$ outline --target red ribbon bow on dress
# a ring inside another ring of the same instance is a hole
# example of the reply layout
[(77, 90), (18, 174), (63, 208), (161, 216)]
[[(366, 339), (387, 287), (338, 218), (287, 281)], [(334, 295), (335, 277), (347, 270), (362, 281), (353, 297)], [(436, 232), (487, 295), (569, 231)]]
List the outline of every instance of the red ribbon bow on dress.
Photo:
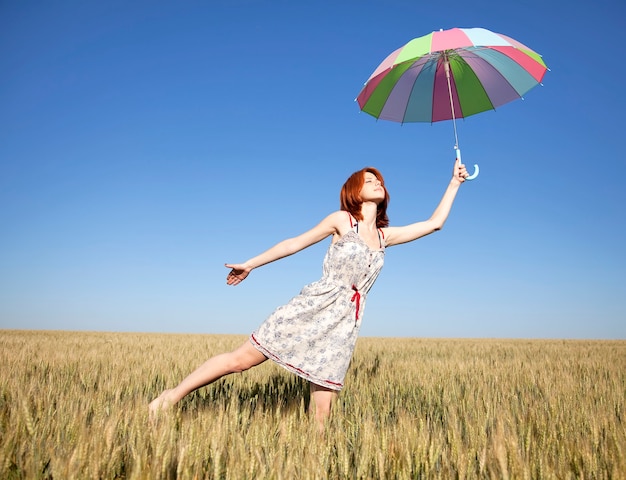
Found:
[(355, 326), (359, 318), (360, 300), (361, 296), (355, 284), (351, 285), (355, 293), (353, 295), (351, 299), (351, 302), (356, 302), (356, 307), (355, 322)]

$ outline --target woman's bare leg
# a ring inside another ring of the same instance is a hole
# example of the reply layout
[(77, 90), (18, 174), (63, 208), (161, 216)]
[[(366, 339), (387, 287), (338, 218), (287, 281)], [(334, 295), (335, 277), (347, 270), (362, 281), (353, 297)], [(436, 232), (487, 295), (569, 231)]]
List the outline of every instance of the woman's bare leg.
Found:
[(165, 409), (176, 403), (185, 396), (195, 390), (211, 383), (228, 374), (241, 372), (264, 362), (267, 358), (263, 354), (253, 347), (249, 341), (247, 341), (234, 351), (217, 355), (211, 358), (205, 362), (185, 378), (174, 388), (165, 390), (149, 404), (149, 410), (152, 415), (160, 410)]
[(311, 405), (314, 405), (315, 418), (318, 423), (319, 431), (323, 432), (326, 420), (329, 418), (333, 402), (335, 401), (338, 395), (338, 391), (309, 382), (311, 399)]

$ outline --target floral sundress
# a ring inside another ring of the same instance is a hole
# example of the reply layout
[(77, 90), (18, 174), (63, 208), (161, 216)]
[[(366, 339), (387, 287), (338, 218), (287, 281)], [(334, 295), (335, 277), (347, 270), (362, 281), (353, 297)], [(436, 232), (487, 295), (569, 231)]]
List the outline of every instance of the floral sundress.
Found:
[(277, 308), (250, 336), (251, 344), (269, 358), (288, 370), (313, 383), (335, 390), (341, 390), (351, 360), (362, 321), (367, 295), (383, 267), (385, 247), (382, 231), (378, 230), (380, 249), (371, 249), (358, 234), (358, 222), (350, 215), (352, 229), (335, 243), (330, 245), (323, 260), (323, 275), (321, 279), (306, 286), (286, 304)]

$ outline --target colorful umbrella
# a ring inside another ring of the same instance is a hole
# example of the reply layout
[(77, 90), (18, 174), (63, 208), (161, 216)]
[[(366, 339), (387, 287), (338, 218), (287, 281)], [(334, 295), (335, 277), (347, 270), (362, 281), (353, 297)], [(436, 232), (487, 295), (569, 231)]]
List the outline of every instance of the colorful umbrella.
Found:
[[(455, 120), (496, 108), (515, 99), (520, 98), (536, 85), (540, 84), (547, 69), (540, 55), (512, 38), (480, 28), (455, 28), (448, 30), (441, 30), (412, 40), (389, 55), (371, 75), (357, 98), (361, 110), (377, 118), (398, 122), (434, 122), (453, 119), (457, 159), (460, 154)], [(478, 165), (470, 180), (478, 174)]]

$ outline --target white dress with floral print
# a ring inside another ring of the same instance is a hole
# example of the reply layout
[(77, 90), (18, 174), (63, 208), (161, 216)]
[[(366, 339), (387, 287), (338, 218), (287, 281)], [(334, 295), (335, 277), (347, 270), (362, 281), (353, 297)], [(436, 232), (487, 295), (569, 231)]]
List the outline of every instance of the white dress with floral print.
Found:
[(380, 249), (372, 250), (358, 234), (358, 222), (336, 243), (330, 245), (323, 262), (323, 275), (321, 279), (304, 287), (299, 294), (273, 312), (250, 337), (251, 344), (270, 359), (292, 372), (313, 383), (335, 390), (341, 390), (357, 339), (366, 302), (366, 296), (381, 271), (384, 261), (384, 240), (379, 229)]

